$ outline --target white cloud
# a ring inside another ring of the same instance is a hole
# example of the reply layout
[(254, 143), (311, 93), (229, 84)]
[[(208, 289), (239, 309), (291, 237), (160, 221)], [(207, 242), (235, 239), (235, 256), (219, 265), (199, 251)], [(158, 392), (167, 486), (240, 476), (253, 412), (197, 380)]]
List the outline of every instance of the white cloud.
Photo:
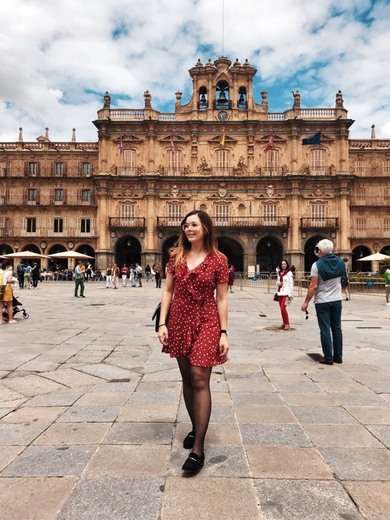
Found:
[(0, 141), (16, 140), (19, 126), (24, 127), (24, 140), (34, 140), (49, 126), (51, 140), (70, 140), (72, 128), (77, 127), (77, 140), (96, 140), (96, 130), (91, 122), (102, 105), (104, 92), (108, 91), (126, 107), (143, 107), (143, 92), (149, 89), (156, 109), (169, 102), (173, 111), (176, 90), (184, 91), (183, 102), (189, 99), (191, 83), (187, 70), (196, 64), (198, 56), (204, 62), (210, 58), (214, 60), (224, 52), (232, 61), (248, 59), (258, 70), (255, 92), (260, 92), (265, 84), (268, 91), (271, 111), (283, 110), (291, 106), (291, 89), (300, 89), (304, 106), (333, 106), (336, 91), (341, 89), (349, 116), (356, 121), (350, 130), (353, 137), (369, 137), (371, 124), (376, 123), (377, 137), (390, 137), (390, 98), (387, 75), (389, 69), (388, 36), (390, 29), (390, 6), (387, 1), (345, 0), (341, 3), (334, 0), (274, 0), (272, 4), (251, 0), (224, 0), (224, 31), (222, 31), (222, 1), (198, 0), (149, 0), (146, 4), (133, 0), (112, 0), (105, 2), (70, 0), (55, 2), (48, 0), (2, 0), (0, 4), (0, 18), (7, 21), (0, 30)]

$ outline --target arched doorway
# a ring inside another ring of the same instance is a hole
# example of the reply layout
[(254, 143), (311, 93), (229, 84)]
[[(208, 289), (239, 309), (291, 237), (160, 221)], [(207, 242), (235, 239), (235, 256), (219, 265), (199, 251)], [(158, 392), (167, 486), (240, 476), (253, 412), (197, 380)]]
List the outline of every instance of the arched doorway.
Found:
[(164, 241), (162, 248), (162, 265), (165, 273), (165, 268), (170, 258), (169, 251), (170, 248), (175, 246), (176, 245), (179, 238), (179, 236), (171, 236)]
[(360, 259), (366, 257), (372, 253), (368, 247), (364, 246), (356, 246), (352, 251), (352, 272), (371, 272), (371, 261), (360, 261)]
[(305, 245), (304, 252), (304, 271), (306, 272), (310, 272), (312, 264), (318, 259), (314, 252), (315, 247), (319, 241), (326, 237), (319, 236), (315, 236), (308, 239)]
[(133, 266), (137, 263), (141, 264), (141, 245), (138, 239), (133, 236), (126, 236), (119, 239), (116, 244), (115, 252), (115, 256), (116, 262), (118, 266), (123, 266), (124, 264), (127, 266), (133, 265)]
[(283, 251), (281, 243), (271, 236), (266, 236), (268, 237), (264, 237), (258, 242), (256, 252), (256, 262), (259, 267), (260, 272), (265, 273), (269, 273), (273, 272), (280, 263), (282, 257)]
[(237, 241), (232, 239), (228, 237), (219, 237), (217, 240), (218, 244), (218, 248), (227, 258), (228, 263), (233, 265), (236, 272), (244, 272), (243, 257), (243, 249), (241, 245)]

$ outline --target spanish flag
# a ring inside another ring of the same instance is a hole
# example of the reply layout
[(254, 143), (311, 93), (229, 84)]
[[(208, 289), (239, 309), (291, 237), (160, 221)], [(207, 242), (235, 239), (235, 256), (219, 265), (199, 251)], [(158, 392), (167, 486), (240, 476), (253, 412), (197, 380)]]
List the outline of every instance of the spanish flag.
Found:
[(265, 148), (265, 152), (267, 152), (273, 149), (274, 145), (274, 136), (271, 136), (269, 139), (269, 140)]
[(223, 131), (220, 139), (220, 144), (221, 146), (225, 146), (225, 127), (223, 127)]

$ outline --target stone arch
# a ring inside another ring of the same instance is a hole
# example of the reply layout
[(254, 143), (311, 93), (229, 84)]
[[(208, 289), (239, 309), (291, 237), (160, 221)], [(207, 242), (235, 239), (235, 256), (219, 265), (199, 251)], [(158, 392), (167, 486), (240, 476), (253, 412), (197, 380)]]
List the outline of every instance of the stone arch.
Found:
[(267, 235), (260, 239), (257, 245), (256, 250), (256, 263), (259, 267), (259, 271), (264, 273), (265, 272), (269, 273), (273, 272), (278, 265), (279, 265), (283, 255), (283, 247), (281, 241), (277, 238), (271, 235)]
[(140, 241), (136, 237), (132, 235), (128, 235), (121, 237), (116, 241), (115, 248), (115, 263), (119, 266), (126, 264), (127, 266), (131, 265), (135, 265), (135, 263), (139, 263), (141, 266), (141, 255), (142, 249)]
[(231, 263), (233, 265), (236, 272), (244, 272), (244, 250), (241, 244), (236, 240), (226, 236), (217, 238), (218, 245), (218, 249), (226, 256), (228, 263)]

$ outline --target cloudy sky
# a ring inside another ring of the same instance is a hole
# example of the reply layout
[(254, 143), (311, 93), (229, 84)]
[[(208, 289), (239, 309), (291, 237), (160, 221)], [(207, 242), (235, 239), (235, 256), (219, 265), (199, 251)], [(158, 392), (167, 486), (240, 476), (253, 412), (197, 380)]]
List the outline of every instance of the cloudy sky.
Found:
[(350, 119), (356, 120), (351, 129), (351, 137), (369, 138), (372, 124), (376, 125), (376, 137), (390, 138), (389, 38), (390, 30), (390, 0), (143, 0), (0, 0), (0, 142), (18, 140), (18, 127), (23, 127), (24, 141), (33, 141), (49, 127), (51, 141), (69, 141), (74, 126), (78, 141), (97, 141), (96, 129), (92, 123), (103, 103), (104, 91), (110, 91), (113, 106), (127, 108), (143, 108), (143, 92), (148, 89), (152, 95), (152, 106), (158, 110), (174, 112), (175, 91), (183, 91), (183, 104), (189, 100), (191, 83), (188, 71), (200, 58), (203, 62), (225, 55), (233, 61), (237, 58), (242, 62), (246, 59), (258, 70), (255, 82), (255, 100), (261, 104), (260, 92), (267, 89), (270, 112), (281, 112), (292, 106), (292, 90), (301, 90), (301, 107), (334, 107), (336, 92), (341, 88)]

